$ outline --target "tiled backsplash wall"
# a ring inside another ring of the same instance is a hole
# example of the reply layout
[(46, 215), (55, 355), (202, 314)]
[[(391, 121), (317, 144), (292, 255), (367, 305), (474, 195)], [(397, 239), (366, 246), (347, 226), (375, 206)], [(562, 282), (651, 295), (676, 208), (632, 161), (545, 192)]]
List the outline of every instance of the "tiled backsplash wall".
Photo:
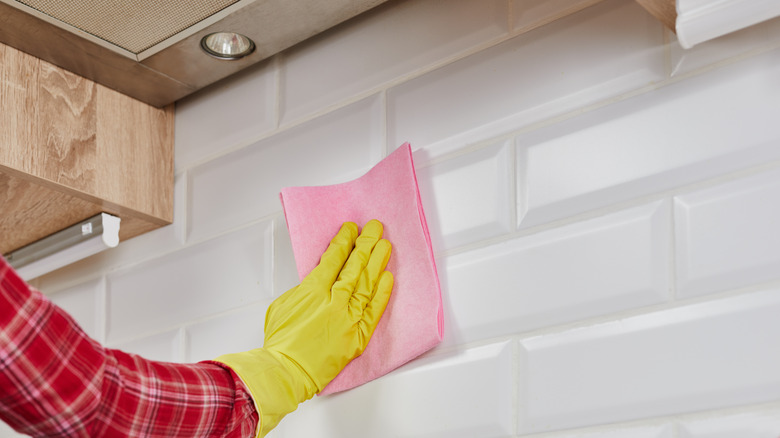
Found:
[(405, 140), (412, 143), (444, 291), (447, 332), (442, 346), (380, 380), (348, 392), (307, 402), (271, 435), (275, 437), (330, 437), (761, 438), (780, 438), (780, 20), (771, 21), (683, 52), (662, 26), (631, 0), (531, 1), (395, 1), (177, 104), (175, 223), (40, 279), (34, 283), (74, 315), (90, 334), (107, 344), (161, 360), (196, 361), (261, 345), (264, 311), (273, 298), (298, 282), (278, 194), (282, 186), (334, 184), (359, 176)]

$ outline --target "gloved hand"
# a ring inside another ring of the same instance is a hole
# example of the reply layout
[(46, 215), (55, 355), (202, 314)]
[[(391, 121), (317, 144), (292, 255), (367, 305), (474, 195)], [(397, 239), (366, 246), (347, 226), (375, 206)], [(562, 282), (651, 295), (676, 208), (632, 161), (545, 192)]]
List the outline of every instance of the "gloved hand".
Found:
[(385, 270), (391, 251), (391, 244), (382, 238), (383, 227), (379, 221), (373, 220), (366, 224), (359, 238), (357, 224), (345, 223), (331, 242), (317, 267), (297, 286), (276, 299), (266, 313), (263, 348), (217, 357), (216, 361), (226, 364), (238, 374), (251, 392), (260, 417), (258, 437), (265, 436), (286, 414), (295, 410), (299, 404), (319, 392), (352, 360), (364, 351), (383, 313), (389, 299), (393, 284), (392, 274)]

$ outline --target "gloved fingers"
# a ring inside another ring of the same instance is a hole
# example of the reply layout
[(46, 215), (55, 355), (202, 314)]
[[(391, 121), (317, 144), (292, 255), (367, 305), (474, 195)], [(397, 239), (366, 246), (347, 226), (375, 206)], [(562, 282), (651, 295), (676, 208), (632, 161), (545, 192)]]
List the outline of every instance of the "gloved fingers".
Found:
[(389, 301), (394, 283), (394, 279), (393, 274), (389, 271), (384, 271), (381, 275), (377, 283), (373, 298), (369, 302), (363, 312), (363, 317), (359, 325), (361, 332), (361, 339), (363, 339), (363, 349), (367, 345), (386, 308)]
[(353, 250), (358, 233), (358, 228), (356, 224), (352, 222), (345, 222), (330, 243), (320, 260), (320, 263), (304, 278), (303, 282), (315, 282), (319, 284), (325, 284), (329, 287), (333, 285), (337, 280), (341, 271)]
[(350, 307), (354, 304), (355, 310), (359, 311), (356, 316), (361, 317), (364, 310), (373, 297), (378, 282), (387, 265), (391, 255), (392, 247), (389, 241), (385, 239), (381, 239), (375, 246), (371, 254), (366, 267), (361, 274), (355, 291), (350, 301)]
[(346, 302), (351, 299), (361, 275), (367, 265), (374, 247), (381, 238), (383, 231), (383, 226), (378, 220), (370, 220), (364, 227), (360, 235), (356, 240), (354, 249), (351, 253), (332, 288), (334, 295)]

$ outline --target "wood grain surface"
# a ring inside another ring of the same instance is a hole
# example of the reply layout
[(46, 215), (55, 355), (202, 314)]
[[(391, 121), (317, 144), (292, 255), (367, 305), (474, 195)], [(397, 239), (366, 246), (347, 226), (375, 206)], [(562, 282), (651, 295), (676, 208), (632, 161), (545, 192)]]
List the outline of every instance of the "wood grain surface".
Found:
[(4, 254), (32, 242), (40, 239), (101, 212), (100, 206), (66, 194), (0, 172), (0, 196), (3, 212), (0, 216), (0, 253)]
[(102, 211), (117, 215), (123, 219), (120, 236), (125, 239), (172, 222), (173, 214), (174, 107), (156, 108), (11, 48), (0, 44), (0, 251), (5, 252), (36, 240)]
[(673, 31), (676, 31), (676, 20), (677, 16), (675, 0), (635, 0), (657, 19), (661, 21), (665, 26)]
[(31, 149), (35, 174), (54, 182), (89, 193), (98, 195), (99, 182), (96, 173), (98, 160), (96, 138), (97, 115), (96, 85), (90, 81), (56, 67), (46, 62), (40, 62), (38, 90), (39, 109), (37, 115), (38, 142)]
[[(100, 197), (168, 222), (172, 221), (174, 165), (174, 105), (158, 109), (102, 86), (98, 85), (97, 107), (99, 116), (97, 125), (98, 163), (97, 172), (101, 186), (96, 191)], [(115, 175), (124, 175), (116, 179)]]
[(21, 153), (30, 143), (37, 143), (36, 118), (38, 110), (37, 87), (38, 81), (39, 63), (37, 59), (24, 54), (15, 49), (0, 44), (0, 163), (6, 164), (11, 167), (30, 172), (32, 165), (32, 155)]

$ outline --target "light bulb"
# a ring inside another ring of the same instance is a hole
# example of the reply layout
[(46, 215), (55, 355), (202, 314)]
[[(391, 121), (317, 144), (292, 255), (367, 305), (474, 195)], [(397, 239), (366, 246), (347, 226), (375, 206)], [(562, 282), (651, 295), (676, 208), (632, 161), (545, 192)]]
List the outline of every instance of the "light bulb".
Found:
[(231, 32), (217, 32), (205, 36), (201, 41), (201, 47), (209, 54), (218, 58), (229, 60), (242, 58), (252, 52), (255, 47), (254, 42), (250, 39), (243, 35)]

